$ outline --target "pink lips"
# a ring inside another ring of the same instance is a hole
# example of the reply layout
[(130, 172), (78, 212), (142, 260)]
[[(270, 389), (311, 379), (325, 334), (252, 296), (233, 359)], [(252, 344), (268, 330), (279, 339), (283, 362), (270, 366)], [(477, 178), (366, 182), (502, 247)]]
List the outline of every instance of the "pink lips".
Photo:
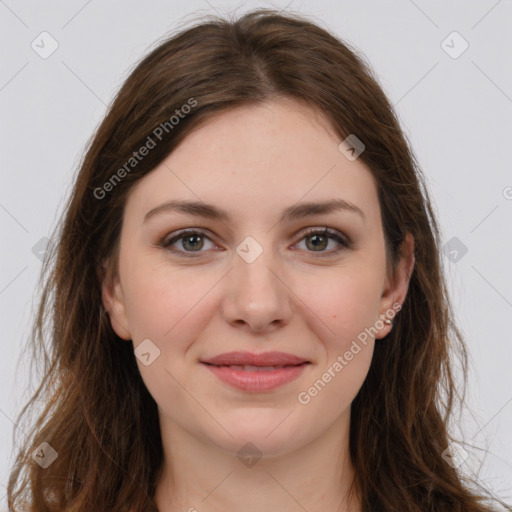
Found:
[(289, 382), (298, 378), (310, 362), (297, 356), (281, 352), (268, 352), (260, 354), (254, 354), (247, 352), (229, 352), (206, 360), (200, 361), (221, 380), (231, 386), (247, 392), (259, 392), (270, 391)]

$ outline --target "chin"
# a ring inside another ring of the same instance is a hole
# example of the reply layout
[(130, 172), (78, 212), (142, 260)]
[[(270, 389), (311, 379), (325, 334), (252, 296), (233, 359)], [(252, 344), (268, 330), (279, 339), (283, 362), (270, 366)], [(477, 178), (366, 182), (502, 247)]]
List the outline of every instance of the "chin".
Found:
[(276, 409), (255, 407), (250, 409), (241, 409), (223, 420), (219, 419), (233, 437), (226, 434), (218, 443), (222, 448), (237, 454), (241, 448), (249, 443), (253, 445), (266, 456), (278, 456), (293, 449), (298, 442), (297, 428), (296, 424), (297, 418), (293, 418), (294, 414), (290, 414), (291, 409)]

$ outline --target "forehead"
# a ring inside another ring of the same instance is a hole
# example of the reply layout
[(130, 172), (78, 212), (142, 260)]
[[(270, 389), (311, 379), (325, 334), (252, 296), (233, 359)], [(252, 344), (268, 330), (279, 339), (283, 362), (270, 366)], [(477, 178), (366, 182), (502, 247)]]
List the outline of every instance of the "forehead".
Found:
[(163, 202), (175, 199), (201, 200), (230, 212), (239, 219), (258, 216), (272, 218), (287, 207), (301, 201), (310, 202), (338, 198), (357, 204), (370, 219), (380, 215), (374, 177), (360, 158), (350, 162), (338, 149), (341, 139), (334, 131), (327, 120), (319, 111), (293, 100), (280, 100), (261, 104), (237, 107), (213, 116), (189, 134), (169, 156), (134, 187), (128, 201), (130, 208), (147, 211)]

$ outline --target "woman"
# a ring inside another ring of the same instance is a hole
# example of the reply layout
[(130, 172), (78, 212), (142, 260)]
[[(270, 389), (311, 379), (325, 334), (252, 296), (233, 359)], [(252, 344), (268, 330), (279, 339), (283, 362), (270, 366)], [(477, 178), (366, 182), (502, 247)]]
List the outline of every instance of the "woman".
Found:
[(455, 325), (440, 264), (438, 228), (423, 180), (390, 105), (369, 69), (350, 47), (305, 19), (261, 9), (232, 22), (216, 19), (188, 28), (155, 48), (129, 76), (92, 141), (81, 166), (59, 235), (55, 262), (49, 271), (34, 336), (43, 348), (43, 327), (51, 321), (51, 346), (45, 378), (30, 406), (44, 393), (47, 405), (13, 470), (9, 487), (10, 509), (93, 511), (263, 510), (310, 511), (483, 511), (492, 509), (460, 476), (465, 452), (449, 438), (447, 423), (456, 395), (448, 351), (456, 343), (465, 368), (465, 345)]

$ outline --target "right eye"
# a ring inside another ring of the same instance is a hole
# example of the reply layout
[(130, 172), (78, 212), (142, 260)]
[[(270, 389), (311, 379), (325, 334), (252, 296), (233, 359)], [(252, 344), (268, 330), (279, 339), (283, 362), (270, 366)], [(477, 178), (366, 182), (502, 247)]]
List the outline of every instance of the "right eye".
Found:
[[(170, 238), (166, 236), (161, 242), (160, 245), (166, 249), (174, 253), (187, 257), (197, 257), (202, 251), (206, 240), (214, 245), (204, 231), (196, 229), (186, 229), (175, 234)], [(181, 248), (174, 247), (177, 243)], [(200, 253), (198, 254), (192, 254), (194, 253)]]

